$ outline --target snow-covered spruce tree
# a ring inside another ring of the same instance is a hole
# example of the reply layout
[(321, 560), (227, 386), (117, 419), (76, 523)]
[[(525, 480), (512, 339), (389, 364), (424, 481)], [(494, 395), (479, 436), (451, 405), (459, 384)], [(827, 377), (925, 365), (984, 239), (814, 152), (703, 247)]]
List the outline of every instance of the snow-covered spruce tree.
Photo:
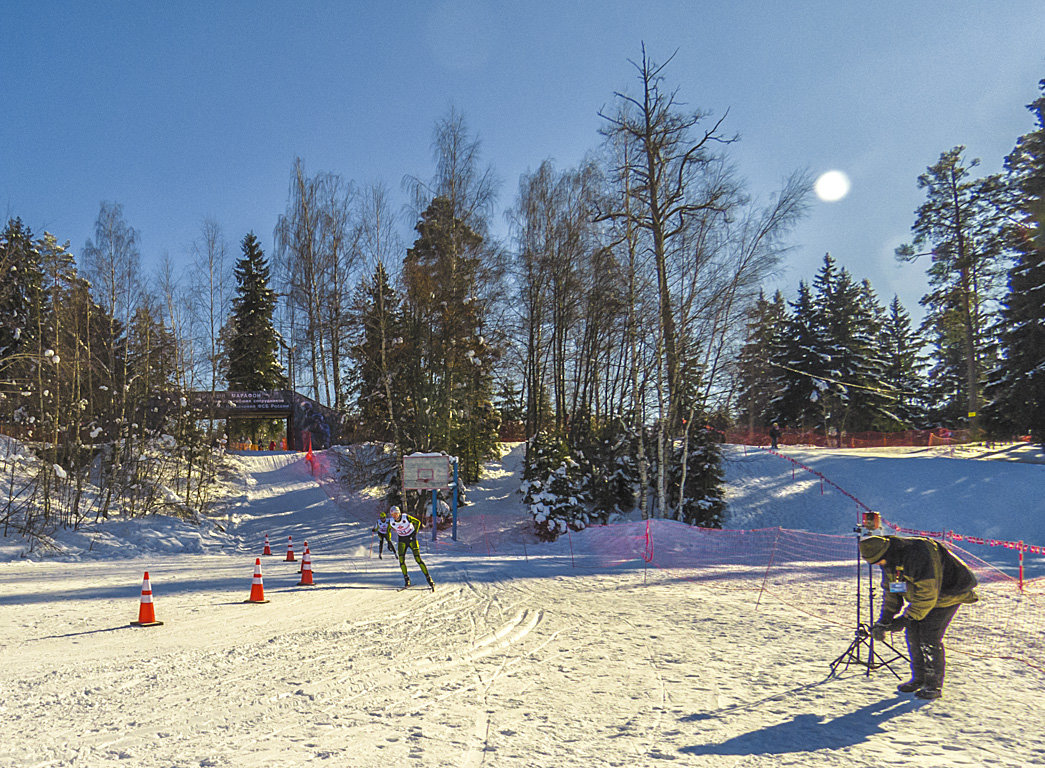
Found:
[(8, 365), (12, 357), (26, 345), (33, 331), (31, 323), (33, 311), (34, 295), (40, 291), (42, 279), (39, 254), (30, 230), (17, 218), (11, 218), (0, 236), (0, 365)]
[(787, 311), (785, 301), (780, 291), (776, 291), (771, 301), (761, 293), (748, 312), (746, 340), (740, 351), (737, 364), (738, 384), (737, 404), (739, 420), (750, 432), (779, 420), (773, 402), (781, 386), (779, 382), (783, 370), (775, 366), (783, 340), (787, 317)]
[(1009, 232), (1017, 260), (1009, 272), (1009, 289), (1003, 303), (1001, 331), (1001, 361), (993, 375), (987, 392), (991, 400), (988, 414), (993, 432), (1006, 436), (1027, 431), (1037, 443), (1045, 445), (1045, 79), (1038, 84), (1044, 94), (1029, 105), (1037, 124), (1036, 130), (1020, 137), (1014, 150), (1006, 159), (1010, 187), (1018, 200), (1016, 221)]
[(553, 540), (570, 529), (579, 530), (587, 526), (590, 519), (588, 511), (588, 499), (580, 466), (573, 458), (566, 440), (554, 434), (543, 432), (531, 437), (527, 444), (527, 458), (523, 484), (520, 489), (533, 517), (536, 533), (543, 540)]
[(356, 334), (350, 353), (353, 361), (352, 382), (360, 423), (360, 430), (365, 439), (390, 441), (399, 446), (403, 415), (397, 405), (407, 399), (403, 389), (405, 383), (404, 366), (405, 332), (399, 298), (382, 263), (378, 262), (372, 274), (362, 280), (357, 289), (352, 315), (352, 319)]
[(286, 386), (286, 378), (278, 362), (278, 342), (273, 323), (273, 315), (276, 305), (276, 295), (269, 286), (270, 270), (256, 236), (251, 232), (244, 237), (241, 244), (243, 255), (236, 265), (234, 272), (237, 282), (234, 299), (231, 332), (227, 341), (227, 368), (226, 377), (230, 388), (235, 390), (262, 391), (279, 389)]
[(537, 534), (542, 540), (553, 540), (569, 530), (582, 530), (592, 521), (587, 502), (589, 498), (585, 490), (585, 477), (580, 470), (580, 465), (569, 456), (558, 467), (550, 472), (541, 482), (539, 492), (535, 488), (526, 495), (534, 521)]
[[(232, 303), (232, 314), (224, 339), (227, 381), (230, 390), (251, 391), (270, 391), (286, 388), (287, 379), (278, 361), (278, 341), (272, 318), (276, 307), (276, 294), (270, 287), (270, 269), (256, 236), (251, 231), (241, 241), (243, 257), (236, 264), (234, 272), (237, 283)], [(234, 432), (239, 431), (234, 421), (228, 428)]]
[(609, 522), (613, 516), (626, 513), (634, 509), (637, 502), (637, 492), (640, 481), (637, 459), (638, 437), (622, 419), (614, 419), (597, 430), (597, 438), (586, 454), (591, 458), (589, 493), (593, 515), (600, 522)]
[[(672, 517), (690, 525), (712, 528), (721, 528), (726, 508), (723, 496), (724, 472), (722, 468), (721, 449), (715, 432), (709, 428), (695, 425), (689, 432), (688, 439), (677, 441), (673, 448), (671, 465), (669, 469), (669, 487)], [(685, 466), (685, 487), (680, 489), (682, 482), (683, 454), (686, 449)]]
[(781, 424), (803, 429), (813, 428), (822, 424), (823, 409), (819, 401), (827, 368), (827, 362), (830, 358), (822, 328), (808, 283), (800, 280), (796, 300), (790, 303), (791, 310), (788, 317), (777, 363), (780, 389), (773, 403)]
[(921, 352), (924, 342), (919, 333), (913, 328), (910, 315), (903, 306), (898, 297), (894, 295), (879, 334), (879, 347), (886, 364), (881, 379), (881, 385), (891, 396), (886, 406), (900, 429), (920, 428), (925, 425), (927, 408), (923, 370), (924, 360)]

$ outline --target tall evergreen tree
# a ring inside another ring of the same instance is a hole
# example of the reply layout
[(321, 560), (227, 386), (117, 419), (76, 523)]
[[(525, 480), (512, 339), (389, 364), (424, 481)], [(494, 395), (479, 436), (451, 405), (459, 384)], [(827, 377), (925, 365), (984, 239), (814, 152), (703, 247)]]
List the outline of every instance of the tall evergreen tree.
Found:
[(406, 290), (405, 305), (409, 336), (405, 353), (411, 358), (406, 372), (413, 388), (412, 405), (415, 415), (410, 447), (423, 450), (446, 450), (459, 456), (465, 482), (478, 480), (482, 462), (492, 453), (497, 441), (497, 413), (492, 404), (494, 351), (482, 334), (486, 320), (486, 305), (481, 294), (484, 279), (483, 238), (452, 213), (451, 201), (439, 195), (431, 202), (416, 226), (418, 237), (404, 259), (403, 278)]
[(231, 389), (264, 391), (284, 388), (288, 384), (278, 360), (278, 341), (273, 323), (273, 315), (276, 305), (276, 295), (269, 285), (269, 268), (257, 238), (252, 232), (243, 238), (242, 245), (243, 257), (237, 262), (234, 272), (237, 282), (230, 333), (227, 339), (227, 382)]
[(924, 343), (920, 335), (913, 327), (910, 315), (895, 294), (879, 333), (879, 347), (886, 364), (881, 377), (881, 384), (889, 394), (890, 399), (886, 406), (893, 417), (897, 426), (904, 428), (920, 427), (925, 423), (926, 407), (924, 391), (925, 383), (922, 372), (923, 360), (921, 351)]
[(404, 414), (400, 406), (407, 400), (404, 363), (405, 331), (400, 298), (390, 282), (389, 277), (382, 263), (378, 262), (373, 274), (361, 282), (358, 288), (353, 315), (353, 321), (357, 334), (351, 353), (353, 360), (353, 385), (361, 426), (365, 434), (372, 439), (391, 440), (398, 445)]
[(0, 310), (0, 360), (16, 353), (27, 344), (33, 333), (34, 320), (33, 307), (38, 301), (43, 277), (41, 272), (40, 255), (29, 228), (24, 225), (19, 217), (9, 220), (0, 237)]
[(1020, 138), (1014, 150), (1006, 159), (1011, 185), (1018, 201), (1016, 223), (1010, 231), (1017, 260), (1009, 272), (1009, 287), (1002, 312), (1001, 339), (1001, 361), (988, 393), (993, 399), (990, 409), (992, 425), (997, 431), (1007, 432), (1028, 430), (1036, 442), (1045, 445), (1045, 79), (1038, 83), (1043, 95), (1027, 106), (1036, 117), (1036, 129)]
[(887, 363), (878, 343), (886, 314), (869, 281), (865, 279), (856, 287), (854, 300), (851, 309), (842, 309), (848, 313), (847, 334), (844, 343), (847, 353), (843, 358), (845, 365), (842, 380), (847, 388), (850, 406), (850, 416), (845, 423), (845, 429), (859, 431), (889, 429), (897, 426), (888, 409), (889, 396), (879, 383)]
[(774, 401), (774, 407), (781, 423), (804, 429), (812, 428), (822, 424), (823, 411), (820, 400), (826, 385), (824, 379), (830, 358), (810, 287), (805, 281), (800, 281), (795, 301), (788, 303), (791, 309), (779, 355), (775, 363), (779, 373), (780, 389)]
[(779, 358), (787, 320), (787, 306), (779, 289), (770, 301), (761, 293), (749, 311), (746, 340), (739, 353), (738, 368), (739, 389), (737, 397), (737, 404), (740, 420), (750, 431), (778, 420), (773, 404), (780, 387), (780, 381), (783, 371), (772, 364)]
[(721, 449), (712, 431), (702, 426), (704, 420), (700, 419), (698, 424), (693, 424), (684, 439), (673, 450), (673, 459), (669, 474), (669, 486), (675, 517), (687, 524), (710, 528), (721, 528), (726, 509), (724, 494), (725, 473), (722, 467)]
[[(979, 160), (965, 161), (965, 147), (959, 146), (941, 154), (939, 161), (918, 178), (918, 187), (926, 190), (927, 200), (918, 208), (913, 226), (914, 240), (898, 248), (896, 254), (899, 259), (910, 262), (922, 255), (932, 256), (928, 273), (931, 290), (920, 302), (928, 309), (924, 325), (930, 329), (937, 348), (937, 374), (942, 381), (962, 380), (962, 386), (949, 394), (948, 410), (957, 416), (963, 410), (973, 432), (979, 429), (979, 412), (987, 349), (991, 345), (992, 301), (998, 299), (1004, 243), (1002, 235), (1004, 217), (1003, 186), (1000, 174), (971, 179), (970, 174)], [(942, 371), (941, 366), (958, 366), (957, 370)], [(960, 352), (950, 346), (956, 341), (960, 343)]]

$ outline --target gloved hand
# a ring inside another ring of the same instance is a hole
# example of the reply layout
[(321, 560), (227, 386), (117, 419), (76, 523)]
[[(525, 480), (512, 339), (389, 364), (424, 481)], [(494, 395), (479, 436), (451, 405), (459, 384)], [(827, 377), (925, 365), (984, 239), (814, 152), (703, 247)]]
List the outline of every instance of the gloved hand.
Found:
[(881, 642), (885, 640), (885, 636), (886, 632), (891, 630), (891, 626), (889, 623), (885, 623), (880, 620), (874, 624), (871, 629), (871, 633), (874, 640)]
[(910, 620), (905, 614), (901, 614), (892, 620), (889, 626), (889, 631), (896, 632), (905, 629), (909, 626)]

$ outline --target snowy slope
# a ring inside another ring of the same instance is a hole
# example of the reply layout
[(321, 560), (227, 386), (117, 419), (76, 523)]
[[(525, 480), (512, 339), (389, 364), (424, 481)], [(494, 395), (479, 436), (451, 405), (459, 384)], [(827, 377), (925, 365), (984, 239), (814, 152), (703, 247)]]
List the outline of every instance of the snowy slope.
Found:
[[(1038, 705), (1043, 672), (1007, 659), (974, 659), (952, 648), (946, 697), (930, 705), (893, 692), (894, 676), (884, 668), (866, 676), (856, 667), (831, 677), (827, 665), (849, 644), (852, 628), (823, 622), (768, 597), (756, 604), (749, 583), (724, 570), (714, 579), (695, 580), (686, 571), (643, 571), (641, 562), (596, 567), (595, 531), (543, 546), (528, 537), (516, 486), (520, 452), (517, 447), (471, 491), (472, 504), (462, 509), (460, 540), (422, 544), (439, 589), (399, 591), (399, 564), (375, 558), (370, 530), (378, 499), (331, 483), (317, 484), (298, 454), (243, 456), (241, 485), (221, 525), (227, 529), (199, 554), (163, 553), (144, 535), (124, 534), (135, 560), (82, 551), (70, 560), (0, 562), (0, 766), (388, 766), (653, 766), (662, 764), (704, 766), (1019, 766), (1045, 763), (1045, 718)], [(930, 525), (945, 516), (954, 530), (981, 531), (986, 524), (1033, 541), (1033, 512), (1004, 504), (997, 483), (966, 460), (846, 456), (809, 451), (802, 460), (902, 525)], [(732, 527), (784, 526), (843, 533), (853, 524), (852, 501), (797, 483), (782, 458), (730, 449)], [(315, 587), (299, 587), (297, 564), (282, 561), (288, 534), (298, 543), (308, 539), (314, 557)], [(132, 629), (144, 569), (149, 569), (161, 628)], [(264, 534), (269, 533), (275, 556), (262, 559), (267, 605), (244, 604)], [(1025, 492), (1040, 484), (1042, 466), (990, 464)], [(976, 621), (978, 606), (960, 611), (956, 625)]]
[[(968, 535), (1045, 545), (1045, 458), (1038, 447), (1020, 445), (994, 449), (965, 449), (969, 459), (951, 455), (950, 449), (829, 450), (786, 446), (783, 453), (800, 464), (818, 472), (894, 524), (913, 529), (933, 531), (950, 530)], [(775, 526), (826, 533), (848, 533), (858, 521), (859, 508), (852, 500), (812, 474), (764, 450), (730, 446), (726, 448), (729, 513), (726, 524), (730, 528), (749, 529)], [(1013, 552), (1003, 549), (965, 545), (976, 555), (1012, 572), (1018, 560)], [(1045, 558), (1031, 554), (1025, 562), (1028, 575), (1045, 576)]]

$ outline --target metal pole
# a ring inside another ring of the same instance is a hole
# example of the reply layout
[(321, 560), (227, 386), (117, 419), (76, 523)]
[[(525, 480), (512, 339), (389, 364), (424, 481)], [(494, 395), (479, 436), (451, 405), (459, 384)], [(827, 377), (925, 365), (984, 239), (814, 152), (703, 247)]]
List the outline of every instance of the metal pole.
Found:
[(452, 539), (457, 542), (458, 507), (458, 459), (454, 457), (453, 464), (453, 491), (451, 505), (452, 503), (452, 516), (453, 520), (452, 533)]
[[(859, 633), (861, 622), (860, 612), (861, 606), (861, 583), (862, 579), (860, 550), (859, 547), (861, 530), (858, 526), (856, 529), (856, 572), (857, 594), (856, 599), (857, 633)], [(860, 662), (860, 647), (857, 643), (856, 652), (856, 660)], [(869, 639), (871, 644), (869, 653), (873, 653), (873, 643), (874, 641), (873, 636)]]
[(435, 541), (437, 537), (437, 489), (433, 488), (431, 491), (431, 510), (433, 530), (432, 531), (432, 541)]
[(1024, 543), (1021, 539), (1018, 544), (1019, 552), (1019, 590), (1022, 594), (1024, 583)]

